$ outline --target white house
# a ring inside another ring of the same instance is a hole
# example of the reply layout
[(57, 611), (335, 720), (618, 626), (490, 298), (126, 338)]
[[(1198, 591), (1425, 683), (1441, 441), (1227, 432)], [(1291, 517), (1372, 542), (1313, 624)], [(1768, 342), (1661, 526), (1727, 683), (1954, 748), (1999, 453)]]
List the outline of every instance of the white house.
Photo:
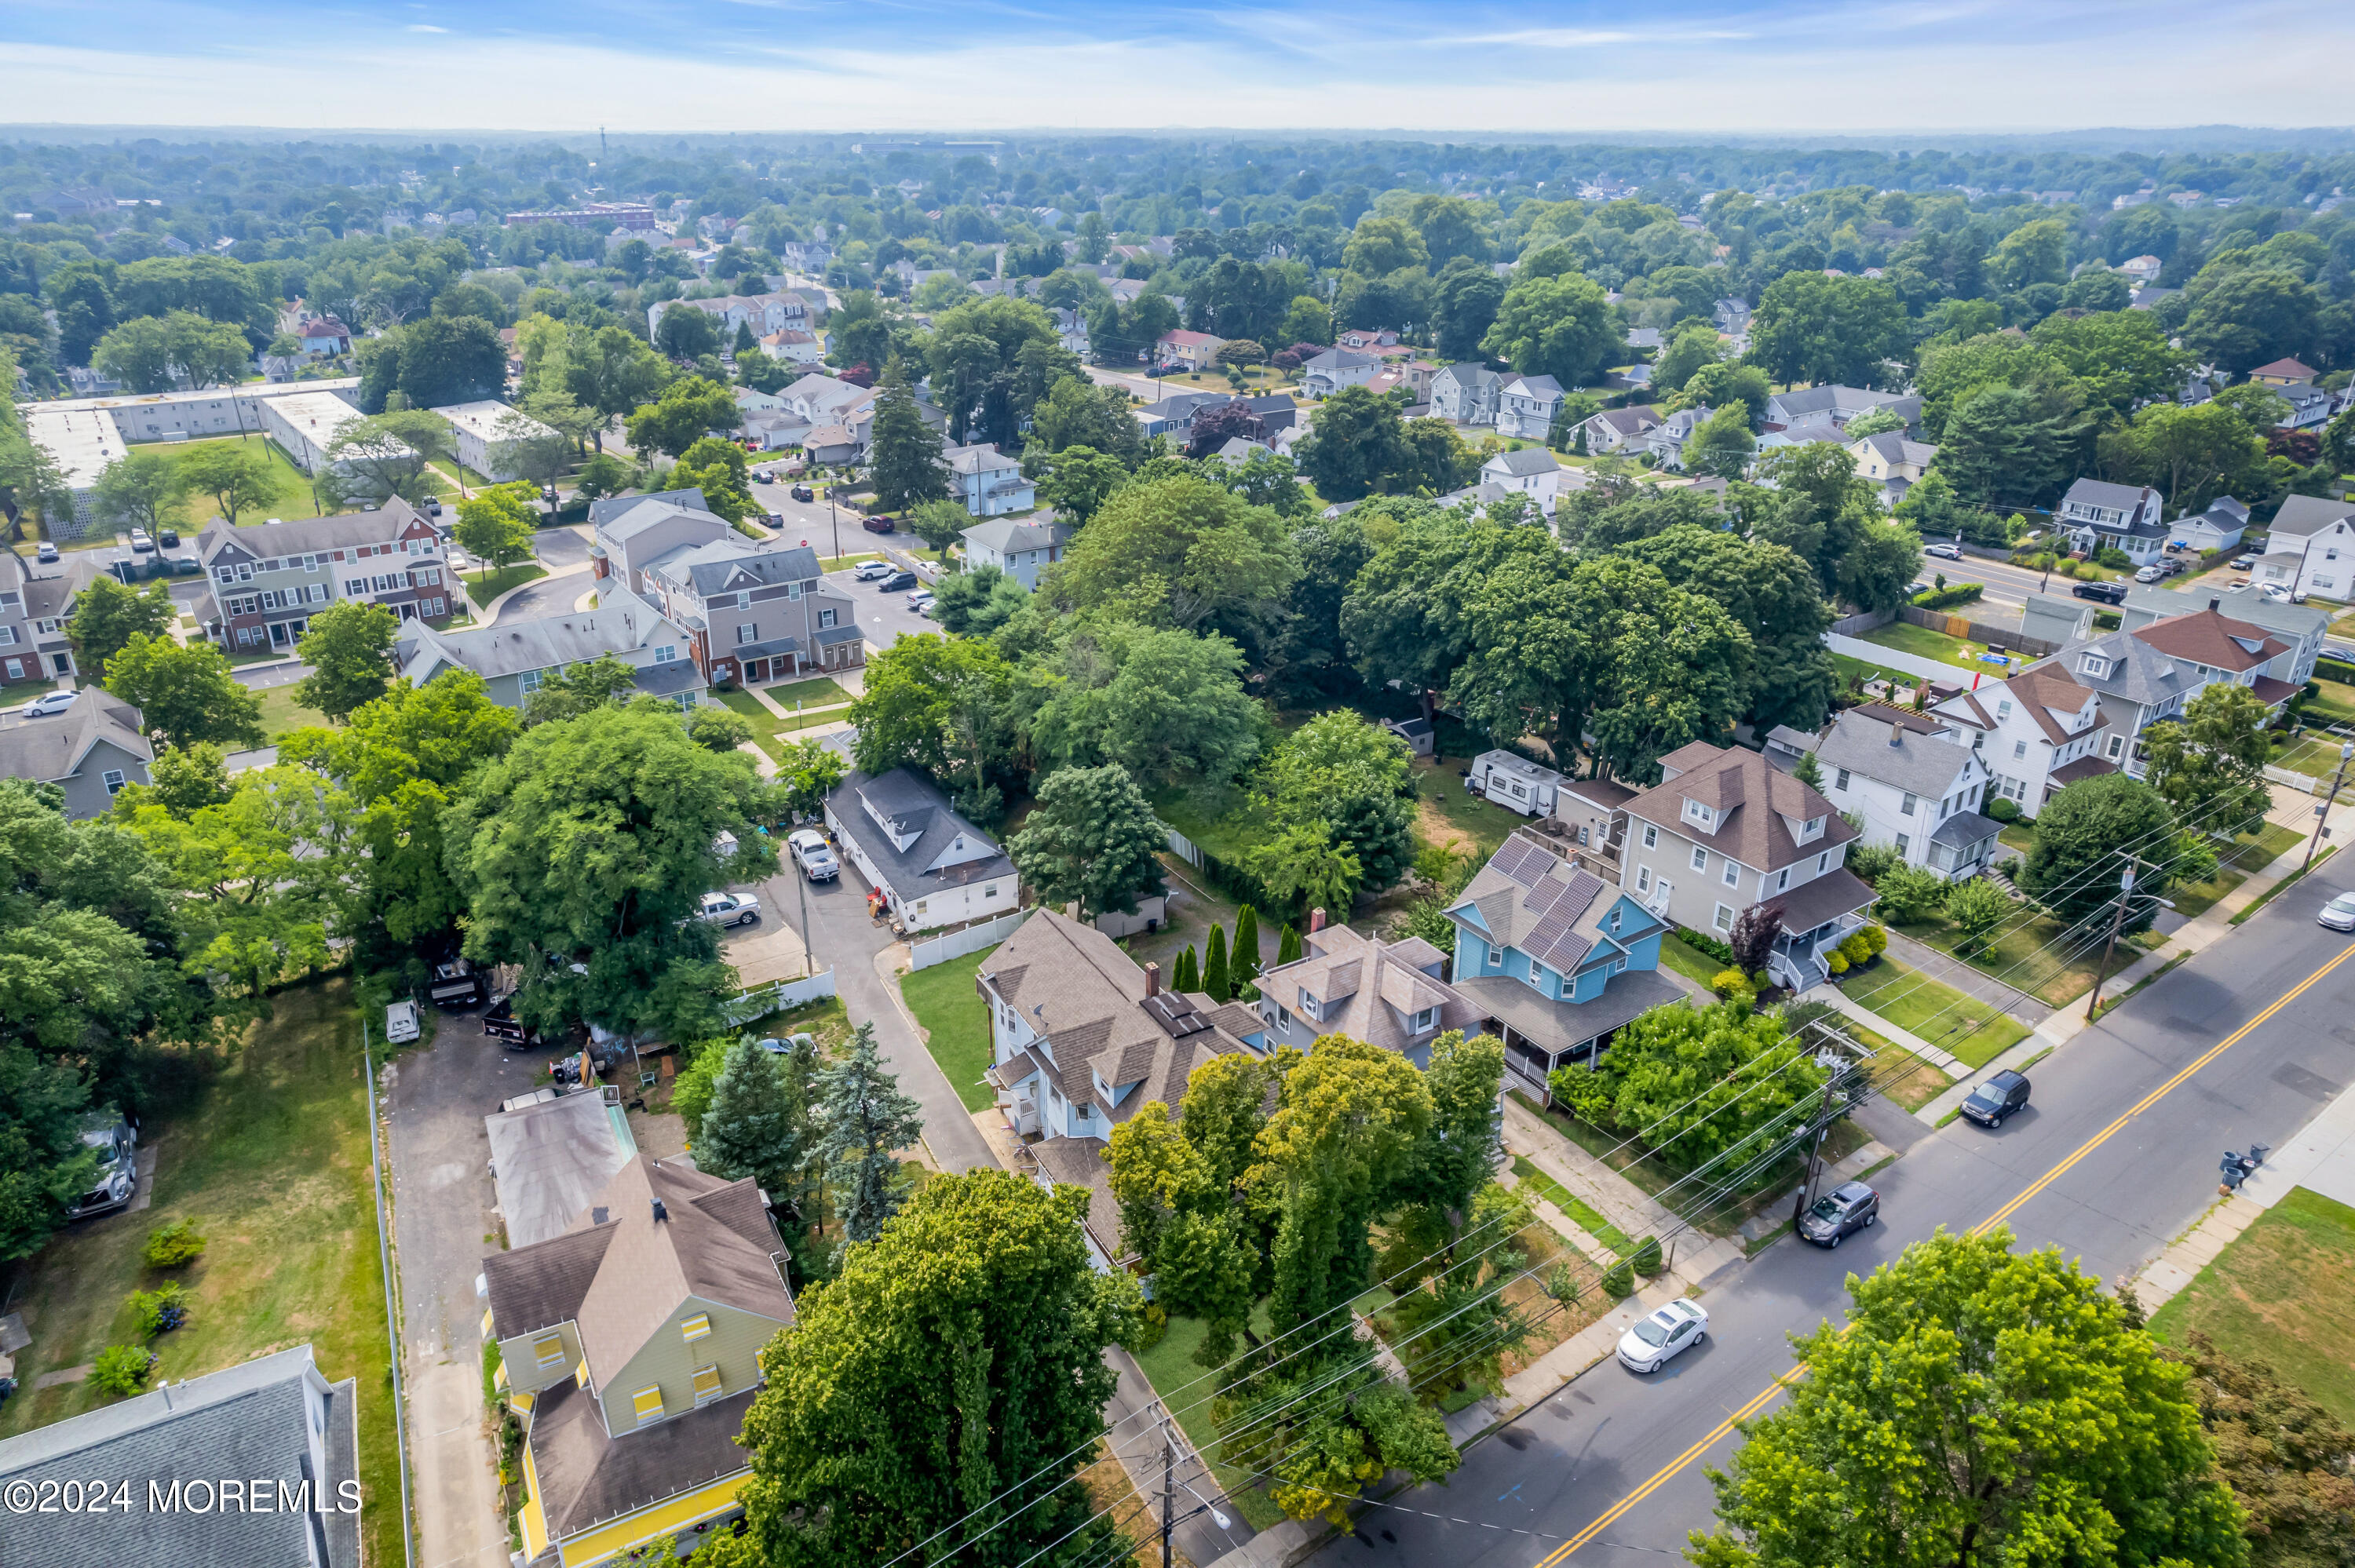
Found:
[(2179, 518), (2169, 526), (2169, 544), (2195, 551), (2222, 551), (2238, 546), (2249, 520), (2249, 508), (2230, 495), (2218, 497), (2201, 513)]
[(1990, 774), (1976, 748), (1965, 742), (1945, 736), (1941, 724), (1913, 714), (1859, 708), (1839, 714), (1822, 733), (1814, 746), (1824, 797), (1861, 826), (1865, 842), (1891, 846), (1902, 860), (1955, 881), (1975, 874), (1990, 861), (2001, 825), (1979, 812)]
[(1550, 451), (1541, 446), (1498, 452), (1485, 461), (1480, 471), (1481, 482), (1528, 494), (1544, 514), (1553, 514), (1560, 487), (1561, 467)]
[(2158, 556), (2169, 535), (2160, 520), (2165, 498), (2153, 487), (2122, 485), (2083, 478), (2074, 481), (2055, 514), (2055, 524), (2074, 549), (2090, 554), (2103, 548), (2116, 548), (2139, 566)]
[(953, 495), (975, 517), (987, 517), (1030, 510), (1037, 505), (1033, 482), (1022, 475), (1018, 461), (1002, 455), (993, 444), (944, 447), (941, 459), (949, 470)]
[(2163, 269), (2163, 263), (2158, 256), (2147, 254), (2132, 258), (2119, 264), (2115, 270), (2136, 284), (2154, 283)]
[(448, 421), (453, 430), (454, 453), (464, 466), (495, 482), (502, 482), (517, 477), (498, 449), (505, 443), (556, 437), (557, 431), (500, 401), (486, 399), (433, 408), (432, 412)]
[(1498, 435), (1539, 440), (1547, 440), (1566, 395), (1557, 381), (1550, 376), (1514, 376), (1505, 381), (1498, 391), (1496, 419)]
[(2284, 499), (2270, 527), (2266, 553), (2251, 574), (2258, 586), (2279, 585), (2296, 594), (2313, 594), (2340, 601), (2354, 597), (2350, 583), (2355, 581), (2355, 502), (2295, 494)]
[(1581, 426), (1585, 435), (1588, 452), (1597, 455), (1643, 450), (1648, 436), (1658, 428), (1662, 418), (1657, 408), (1638, 405), (1616, 409), (1606, 409), (1593, 416)]
[(892, 912), (910, 934), (956, 926), (1012, 912), (1018, 906), (1018, 876), (1005, 852), (955, 810), (938, 789), (903, 767), (879, 777), (854, 771), (826, 798), (826, 818), (853, 870), (887, 898)]
[(1643, 445), (1661, 468), (1682, 470), (1686, 447), (1699, 429), (1715, 411), (1704, 405), (1671, 412), (1645, 437)]
[(1328, 397), (1348, 387), (1367, 385), (1382, 364), (1376, 355), (1341, 349), (1328, 349), (1303, 364), (1303, 392), (1312, 399)]
[(815, 335), (806, 330), (787, 328), (762, 335), (758, 340), (761, 348), (773, 358), (798, 365), (813, 365), (819, 362), (822, 355), (821, 344)]
[(2064, 664), (2029, 671), (1939, 704), (1931, 711), (1951, 737), (1969, 745), (1981, 758), (1989, 780), (1986, 799), (2009, 798), (2030, 818), (2040, 813), (2052, 794), (2078, 779), (2116, 770), (2118, 765), (2105, 757), (2112, 731), (2097, 691), (2073, 679)]
[(1067, 524), (998, 518), (977, 524), (962, 532), (967, 563), (970, 567), (994, 567), (1034, 592), (1045, 567), (1060, 560), (1072, 531)]

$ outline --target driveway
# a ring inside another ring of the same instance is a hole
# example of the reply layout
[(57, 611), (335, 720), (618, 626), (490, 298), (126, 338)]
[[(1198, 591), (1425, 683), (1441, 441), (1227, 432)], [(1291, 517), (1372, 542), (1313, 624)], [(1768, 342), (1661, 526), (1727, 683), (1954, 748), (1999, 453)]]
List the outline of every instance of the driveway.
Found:
[(542, 528), (535, 536), (535, 552), (539, 561), (553, 576), (586, 568), (590, 565), (591, 532), (586, 524)]
[(502, 604), (489, 624), (500, 625), (572, 610), (581, 595), (590, 590), (594, 579), (584, 566), (563, 574), (538, 579), (517, 590)]
[(827, 583), (851, 597), (858, 607), (858, 622), (865, 641), (879, 651), (893, 646), (901, 635), (941, 632), (939, 624), (908, 609), (906, 601), (907, 588), (880, 594), (873, 584), (858, 582), (849, 569), (826, 574)]
[(314, 668), (298, 661), (290, 660), (284, 662), (240, 668), (232, 671), (232, 676), (236, 682), (250, 690), (260, 691), (295, 683), (314, 673)]
[[(896, 980), (878, 974), (876, 957), (895, 941), (889, 928), (868, 916), (863, 886), (851, 878), (808, 885), (789, 865), (758, 887), (764, 913), (802, 932), (817, 967), (833, 969), (837, 991), (853, 1026), (872, 1020), (881, 1054), (904, 1092), (918, 1099), (923, 1110), (924, 1141), (936, 1163), (950, 1172), (996, 1168), (996, 1161), (947, 1077), (922, 1043), (900, 1007)], [(801, 889), (807, 886), (806, 927)]]
[(498, 1228), (484, 1120), (505, 1098), (528, 1089), (543, 1058), (509, 1053), (483, 1033), (477, 1014), (442, 1013), (432, 1046), (400, 1057), (388, 1083), (388, 1147), (394, 1192), (396, 1245), (403, 1316), (401, 1340), (421, 1564), (506, 1568), (509, 1559), (481, 1391), (481, 1314), (474, 1283)]

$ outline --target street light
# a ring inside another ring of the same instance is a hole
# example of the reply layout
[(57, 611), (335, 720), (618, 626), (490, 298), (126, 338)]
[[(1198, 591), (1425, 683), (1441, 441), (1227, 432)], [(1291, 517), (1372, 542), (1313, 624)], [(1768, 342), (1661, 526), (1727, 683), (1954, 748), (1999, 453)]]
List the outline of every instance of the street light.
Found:
[(2301, 873), (2310, 866), (2320, 838), (2327, 831), (2326, 824), (2327, 813), (2341, 787), (2350, 759), (2355, 757), (2355, 742), (2343, 742), (2339, 749), (2339, 760), (2329, 792), (2322, 802), (2317, 804), (2314, 809), (2316, 822), (2301, 868)]

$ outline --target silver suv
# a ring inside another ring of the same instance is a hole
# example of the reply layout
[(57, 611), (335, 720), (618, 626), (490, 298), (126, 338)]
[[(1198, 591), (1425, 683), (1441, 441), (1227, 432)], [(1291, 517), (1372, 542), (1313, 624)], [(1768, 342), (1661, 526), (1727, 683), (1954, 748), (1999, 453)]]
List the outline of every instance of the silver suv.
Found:
[(135, 1158), (136, 1132), (131, 1123), (112, 1110), (103, 1110), (86, 1117), (80, 1136), (84, 1145), (99, 1152), (100, 1161), (88, 1188), (67, 1206), (68, 1218), (78, 1220), (126, 1207), (133, 1196), (136, 1180)]

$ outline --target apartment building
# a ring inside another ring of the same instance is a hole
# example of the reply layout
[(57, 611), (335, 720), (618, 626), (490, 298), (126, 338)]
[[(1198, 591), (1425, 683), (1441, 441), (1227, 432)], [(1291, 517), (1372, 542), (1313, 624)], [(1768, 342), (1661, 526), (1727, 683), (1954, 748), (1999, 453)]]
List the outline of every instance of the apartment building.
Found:
[(693, 660), (713, 683), (762, 683), (793, 679), (807, 673), (858, 666), (866, 661), (854, 600), (824, 580), (815, 551), (805, 546), (756, 548), (739, 536), (675, 549), (643, 567), (644, 598), (687, 633)]
[(457, 603), (460, 591), (447, 567), (442, 538), (429, 520), (396, 497), (378, 509), (336, 516), (234, 526), (217, 519), (199, 535), (196, 552), (209, 582), (196, 609), (207, 636), (231, 652), (293, 648), (304, 634), (310, 618), (330, 603), (382, 603), (401, 620), (447, 616)]

